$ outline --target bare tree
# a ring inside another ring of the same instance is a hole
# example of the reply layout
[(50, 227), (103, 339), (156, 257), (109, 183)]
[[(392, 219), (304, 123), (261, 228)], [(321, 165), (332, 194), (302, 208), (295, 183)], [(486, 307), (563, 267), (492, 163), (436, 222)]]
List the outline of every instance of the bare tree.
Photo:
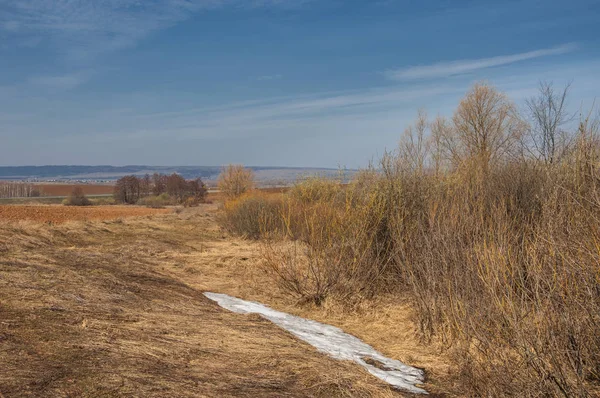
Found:
[(187, 184), (185, 179), (180, 175), (176, 173), (173, 173), (166, 178), (166, 191), (169, 196), (175, 199), (179, 204), (183, 201), (186, 195), (186, 188)]
[(145, 174), (143, 178), (140, 181), (140, 193), (142, 197), (146, 197), (150, 195), (152, 186), (152, 179), (150, 175), (149, 174)]
[(553, 83), (542, 81), (540, 83), (537, 96), (529, 98), (526, 102), (527, 114), (530, 125), (527, 143), (529, 151), (538, 158), (549, 164), (551, 164), (559, 160), (567, 149), (569, 142), (568, 133), (560, 128), (573, 118), (566, 110), (566, 101), (571, 83), (567, 84), (561, 91), (555, 91)]
[(34, 185), (30, 183), (22, 182), (0, 182), (0, 198), (30, 197), (36, 197), (41, 196), (41, 192), (39, 188)]
[(250, 190), (254, 187), (254, 173), (249, 169), (244, 168), (242, 165), (229, 165), (223, 169), (218, 179), (218, 186), (221, 191), (223, 191), (228, 198), (235, 198)]
[(164, 174), (154, 173), (152, 177), (152, 191), (153, 195), (157, 196), (162, 194), (166, 192), (167, 188), (167, 181), (166, 181), (168, 177)]
[(114, 196), (115, 202), (119, 203), (134, 204), (140, 199), (140, 189), (141, 183), (139, 178), (134, 175), (129, 175), (121, 178), (116, 182), (114, 190)]
[(486, 172), (491, 163), (495, 163), (515, 154), (518, 142), (525, 129), (524, 124), (518, 115), (515, 106), (505, 95), (486, 83), (477, 83), (460, 103), (453, 117), (454, 132), (456, 136), (454, 141), (448, 140), (448, 144), (455, 146), (450, 148), (450, 152), (461, 158), (479, 162), (482, 172)]
[(408, 167), (411, 172), (423, 173), (425, 169), (429, 150), (426, 136), (429, 126), (426, 110), (420, 109), (417, 116), (415, 123), (406, 129), (399, 145), (399, 158), (405, 163), (402, 167)]
[(200, 177), (192, 180), (187, 181), (187, 185), (186, 189), (188, 198), (189, 196), (200, 202), (202, 202), (205, 200), (208, 193), (206, 186)]
[(454, 143), (455, 139), (455, 135), (452, 126), (446, 118), (438, 115), (434, 121), (430, 125), (431, 134), (429, 138), (430, 156), (431, 165), (436, 176), (445, 170), (449, 162), (450, 163), (459, 163), (459, 157), (457, 153), (454, 153), (454, 149), (458, 146)]

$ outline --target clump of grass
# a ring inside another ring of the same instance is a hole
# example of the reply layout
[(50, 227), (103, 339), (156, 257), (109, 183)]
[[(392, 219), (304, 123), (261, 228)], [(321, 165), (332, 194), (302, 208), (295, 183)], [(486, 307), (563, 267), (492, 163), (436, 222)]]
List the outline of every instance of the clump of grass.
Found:
[(137, 201), (137, 205), (145, 206), (151, 208), (164, 208), (169, 205), (172, 205), (174, 202), (170, 196), (166, 192), (156, 196), (149, 196), (141, 198)]
[(94, 198), (90, 199), (90, 202), (95, 206), (103, 206), (114, 205), (115, 203), (114, 198), (110, 197), (97, 197), (99, 198)]

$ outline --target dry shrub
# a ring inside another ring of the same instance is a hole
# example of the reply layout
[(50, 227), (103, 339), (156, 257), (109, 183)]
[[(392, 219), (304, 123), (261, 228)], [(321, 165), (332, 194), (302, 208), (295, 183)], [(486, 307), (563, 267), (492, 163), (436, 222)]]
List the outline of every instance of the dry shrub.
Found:
[(456, 356), (458, 372), (469, 396), (588, 396), (598, 392), (600, 361), (600, 284), (600, 253), (598, 248), (600, 224), (598, 142), (585, 122), (580, 129), (578, 146), (563, 163), (553, 166), (527, 159), (507, 161), (488, 169), (480, 167), (478, 161), (462, 160), (460, 167), (435, 178), (420, 175), (414, 184), (415, 173), (406, 173), (401, 166), (383, 176), (400, 187), (390, 226), (398, 284), (407, 288), (417, 309), (419, 330), (424, 339), (440, 338), (452, 348)]
[(259, 191), (251, 191), (237, 198), (225, 202), (224, 207), (224, 211), (220, 219), (222, 225), (230, 232), (252, 239), (257, 239), (268, 234), (283, 234), (284, 223), (281, 216), (283, 209), (283, 203), (281, 195), (263, 193)]
[(185, 199), (183, 203), (184, 207), (198, 207), (200, 204), (200, 199), (196, 197), (189, 197)]
[(82, 188), (78, 186), (76, 186), (71, 193), (68, 198), (63, 201), (63, 204), (67, 206), (89, 206), (93, 204), (85, 195)]
[(223, 192), (228, 199), (234, 199), (253, 189), (255, 184), (254, 181), (254, 174), (252, 170), (244, 168), (242, 165), (232, 165), (234, 164), (224, 167), (219, 176), (217, 182), (219, 190)]
[[(468, 396), (538, 395), (547, 396), (587, 396), (597, 391), (600, 361), (600, 290), (598, 278), (600, 274), (600, 188), (595, 166), (578, 161), (550, 170), (532, 162), (519, 162), (496, 167), (483, 179), (478, 168), (464, 168), (438, 178), (406, 172), (392, 157), (384, 162), (381, 173), (365, 172), (340, 195), (306, 203), (288, 196), (281, 207), (288, 243), (265, 239), (265, 267), (282, 288), (297, 297), (299, 301), (318, 304), (328, 298), (351, 304), (359, 300), (390, 292), (411, 298), (417, 310), (417, 324), (423, 340), (441, 339), (455, 354), (458, 375)], [(588, 177), (580, 176), (585, 169)]]
[(376, 187), (366, 192), (364, 187), (372, 182), (365, 171), (361, 182), (343, 186), (338, 181), (309, 179), (296, 184), (284, 197), (281, 215), (284, 223), (284, 236), (291, 243), (281, 244), (270, 239), (264, 241), (265, 270), (274, 277), (281, 287), (295, 295), (299, 301), (319, 304), (328, 297), (333, 296), (338, 300), (347, 304), (356, 303), (366, 297), (371, 297), (380, 287), (389, 285), (391, 254), (382, 232), (386, 224), (385, 204), (379, 191)]
[(310, 176), (297, 182), (288, 192), (289, 196), (296, 201), (303, 203), (330, 202), (341, 198), (342, 186), (339, 181), (331, 179), (323, 178), (316, 176)]
[(265, 265), (281, 287), (301, 300), (319, 304), (328, 297), (348, 303), (387, 292), (410, 298), (417, 310), (417, 329), (424, 340), (439, 339), (454, 353), (463, 393), (468, 396), (591, 396), (600, 394), (600, 142), (597, 123), (586, 117), (572, 137), (573, 145), (554, 163), (524, 156), (525, 148), (519, 146), (523, 123), (515, 114), (515, 107), (503, 96), (487, 85), (478, 85), (466, 96), (451, 122), (439, 118), (430, 126), (421, 113), (415, 127), (408, 128), (397, 154), (386, 154), (378, 167), (363, 171), (346, 189), (324, 180), (312, 179), (291, 189), (278, 203), (277, 210), (266, 217), (258, 204), (244, 212), (242, 231), (254, 231), (253, 237), (286, 237), (284, 241), (265, 240)]
[(166, 192), (156, 196), (149, 196), (141, 198), (137, 201), (137, 205), (145, 206), (151, 208), (164, 208), (169, 205), (172, 205), (174, 202), (170, 196)]

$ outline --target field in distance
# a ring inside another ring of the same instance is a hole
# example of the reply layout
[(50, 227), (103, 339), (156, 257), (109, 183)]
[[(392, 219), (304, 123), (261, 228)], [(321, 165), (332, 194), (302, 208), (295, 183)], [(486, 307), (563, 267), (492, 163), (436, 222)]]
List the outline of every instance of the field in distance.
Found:
[(69, 221), (113, 220), (126, 217), (146, 216), (151, 215), (170, 212), (172, 210), (166, 209), (154, 209), (141, 207), (123, 206), (102, 206), (80, 207), (53, 205), (0, 205), (0, 221), (8, 221), (12, 222), (21, 221), (29, 221), (57, 223), (63, 223)]
[(114, 185), (108, 184), (60, 184), (47, 183), (43, 184), (35, 184), (35, 187), (39, 189), (43, 196), (68, 196), (72, 192), (75, 187), (81, 187), (85, 195), (108, 195), (113, 194), (114, 189)]

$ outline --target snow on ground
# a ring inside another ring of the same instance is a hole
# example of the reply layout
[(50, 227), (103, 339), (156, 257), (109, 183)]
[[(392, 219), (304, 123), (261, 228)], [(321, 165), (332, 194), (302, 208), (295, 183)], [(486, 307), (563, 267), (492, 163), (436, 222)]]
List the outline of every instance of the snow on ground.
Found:
[(257, 313), (298, 337), (302, 340), (312, 345), (320, 351), (340, 360), (352, 360), (367, 369), (373, 375), (399, 389), (414, 393), (428, 394), (425, 390), (416, 386), (424, 382), (424, 374), (422, 370), (406, 365), (401, 362), (386, 357), (359, 339), (344, 332), (339, 328), (274, 310), (260, 303), (243, 300), (223, 294), (206, 292), (204, 295), (230, 311), (242, 314)]

